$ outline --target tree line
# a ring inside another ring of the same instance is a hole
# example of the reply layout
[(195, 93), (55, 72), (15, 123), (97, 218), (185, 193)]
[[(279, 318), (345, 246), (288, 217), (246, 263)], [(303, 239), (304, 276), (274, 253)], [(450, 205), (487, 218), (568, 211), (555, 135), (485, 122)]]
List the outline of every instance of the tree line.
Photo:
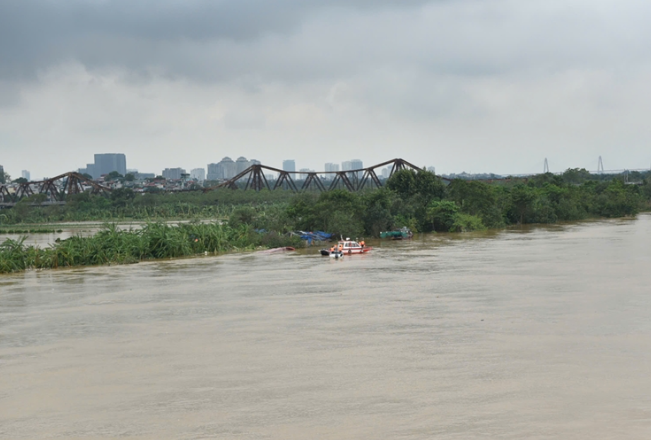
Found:
[(407, 226), (415, 232), (459, 232), (503, 227), (511, 224), (550, 223), (598, 217), (619, 217), (635, 215), (640, 211), (649, 209), (651, 197), (651, 179), (647, 173), (641, 185), (627, 184), (622, 177), (606, 179), (572, 168), (561, 175), (543, 174), (531, 178), (492, 183), (456, 179), (448, 183), (427, 171), (404, 170), (394, 173), (383, 188), (356, 193), (340, 190), (294, 194), (286, 191), (234, 191), (226, 189), (206, 193), (198, 192), (163, 194), (138, 194), (126, 188), (113, 191), (108, 198), (87, 193), (69, 196), (67, 205), (41, 207), (33, 205), (41, 195), (33, 196), (18, 203), (15, 208), (0, 213), (0, 224), (35, 223), (92, 220), (100, 221), (211, 218), (228, 219), (232, 226), (247, 225), (252, 228), (281, 232), (300, 230), (320, 230), (350, 236), (378, 236), (380, 232)]

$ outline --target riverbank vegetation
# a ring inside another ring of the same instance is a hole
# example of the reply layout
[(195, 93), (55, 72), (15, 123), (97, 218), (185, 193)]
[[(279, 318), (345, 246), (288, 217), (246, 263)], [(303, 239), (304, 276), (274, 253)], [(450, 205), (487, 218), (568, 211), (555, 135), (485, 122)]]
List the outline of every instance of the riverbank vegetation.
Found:
[[(145, 260), (179, 257), (261, 247), (295, 246), (299, 240), (291, 231), (321, 230), (350, 237), (378, 237), (380, 232), (406, 226), (415, 232), (462, 232), (530, 223), (551, 223), (601, 217), (618, 217), (631, 216), (650, 207), (651, 183), (649, 176), (639, 185), (629, 185), (621, 178), (591, 179), (589, 173), (571, 169), (562, 175), (545, 174), (526, 179), (501, 181), (497, 183), (461, 180), (446, 182), (426, 171), (403, 170), (394, 174), (383, 188), (354, 193), (343, 190), (294, 194), (286, 191), (242, 191), (222, 190), (206, 193), (150, 194), (138, 195), (128, 190), (115, 190), (109, 198), (87, 194), (73, 195), (64, 206), (33, 206), (37, 199), (26, 198), (14, 208), (0, 212), (0, 224), (6, 230), (17, 230), (16, 224), (95, 220), (117, 221), (127, 219), (148, 221), (142, 229), (134, 231), (119, 230), (115, 225), (106, 227), (92, 237), (72, 237), (45, 248), (24, 245), (24, 240), (5, 240), (0, 247), (0, 274), (34, 268), (47, 268), (132, 263)], [(211, 223), (188, 222), (172, 226), (161, 222), (170, 219), (213, 219)]]
[(598, 217), (618, 217), (634, 215), (641, 210), (649, 209), (651, 186), (649, 174), (640, 176), (644, 179), (640, 185), (627, 185), (622, 176), (591, 175), (584, 170), (570, 169), (561, 175), (545, 174), (526, 179), (516, 179), (492, 183), (456, 179), (448, 183), (425, 171), (404, 170), (394, 174), (383, 188), (353, 193), (343, 190), (324, 192), (306, 192), (295, 194), (288, 191), (248, 191), (224, 189), (208, 192), (159, 193), (137, 194), (128, 189), (115, 190), (107, 197), (85, 193), (70, 196), (66, 205), (34, 206), (45, 196), (37, 195), (24, 199), (11, 209), (0, 211), (0, 224), (7, 228), (11, 225), (85, 221), (105, 221), (114, 222), (134, 220), (149, 222), (189, 219), (209, 219), (227, 221), (234, 227), (242, 225), (284, 233), (289, 231), (318, 229), (351, 236), (378, 236), (380, 231), (406, 226), (415, 231), (464, 231), (529, 223), (550, 223)]
[(296, 245), (300, 244), (300, 238), (276, 233), (255, 231), (246, 225), (232, 227), (226, 224), (188, 224), (170, 225), (159, 223), (151, 223), (138, 230), (120, 230), (115, 224), (107, 225), (91, 237), (75, 236), (58, 242), (47, 248), (25, 245), (23, 240), (5, 240), (0, 246), (0, 274), (35, 269), (115, 264), (126, 264), (149, 260), (221, 253), (236, 250), (252, 250), (260, 247), (267, 248)]

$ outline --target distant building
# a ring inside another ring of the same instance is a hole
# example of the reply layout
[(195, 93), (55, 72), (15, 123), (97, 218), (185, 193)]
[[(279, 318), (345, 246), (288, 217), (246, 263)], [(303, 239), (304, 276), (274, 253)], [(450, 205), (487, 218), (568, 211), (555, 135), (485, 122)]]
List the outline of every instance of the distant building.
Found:
[(326, 163), (325, 166), (325, 171), (328, 172), (338, 172), (339, 170), (339, 164), (331, 163)]
[(296, 171), (296, 167), (295, 162), (294, 160), (284, 160), (283, 163), (283, 170), (285, 171), (289, 171), (293, 172)]
[[(363, 169), (363, 163), (361, 160), (357, 159), (352, 159), (354, 160), (346, 161), (342, 162), (342, 171), (357, 170)], [(361, 171), (357, 173), (357, 178), (361, 178), (363, 174), (363, 171)], [(348, 173), (349, 178), (354, 176), (355, 173)]]
[(95, 174), (91, 174), (96, 178), (109, 173), (115, 171), (124, 176), (126, 173), (126, 156), (123, 154), (108, 153), (106, 154), (94, 154), (94, 170)]
[(236, 163), (229, 157), (225, 157), (218, 163), (214, 163), (208, 164), (207, 169), (207, 180), (226, 180), (230, 179), (236, 175)]
[(302, 173), (298, 175), (298, 179), (300, 180), (304, 180), (307, 179), (308, 175), (307, 173), (310, 173), (315, 171), (307, 168), (303, 168), (298, 171)]
[(390, 177), (391, 168), (389, 167), (384, 167), (386, 168), (382, 168), (381, 173), (382, 178), (387, 179)]
[(255, 165), (261, 165), (261, 162), (255, 159), (251, 159), (249, 162), (250, 166)]
[(354, 170), (363, 169), (363, 163), (361, 160), (357, 159), (354, 159), (350, 161), (352, 169)]
[(435, 167), (431, 166), (428, 166), (427, 169), (427, 171), (433, 173), (431, 174), (436, 174), (435, 171)]
[(93, 164), (87, 164), (85, 168), (79, 168), (78, 171), (81, 174), (85, 174), (90, 175), (93, 179), (97, 179), (98, 178), (97, 174), (95, 170), (95, 165)]
[(207, 165), (207, 174), (206, 179), (212, 181), (217, 180), (219, 179), (218, 175), (219, 165), (218, 163), (212, 163)]
[(220, 168), (222, 177), (221, 178), (225, 180), (233, 178), (237, 174), (236, 169), (237, 171), (236, 163), (229, 157), (225, 157), (219, 163)]
[(185, 169), (179, 168), (166, 168), (162, 173), (163, 177), (169, 180), (177, 180), (181, 179), (183, 174), (187, 174), (186, 173)]
[(133, 174), (135, 179), (140, 181), (148, 179), (153, 179), (156, 177), (155, 173), (143, 173), (137, 172)]
[(248, 160), (244, 157), (240, 157), (236, 160), (235, 164), (236, 170), (236, 174), (238, 174), (249, 168), (250, 165)]
[(29, 171), (27, 170), (22, 170), (21, 173), (21, 177), (27, 180), (27, 181), (31, 181), (31, 175)]
[(191, 179), (195, 179), (200, 183), (202, 183), (205, 179), (206, 175), (205, 170), (204, 168), (196, 168), (191, 170), (190, 175)]
[(138, 169), (127, 169), (126, 172), (128, 174), (133, 174), (134, 176), (138, 173)]
[(0, 183), (5, 183), (4, 169), (2, 165), (0, 165)]

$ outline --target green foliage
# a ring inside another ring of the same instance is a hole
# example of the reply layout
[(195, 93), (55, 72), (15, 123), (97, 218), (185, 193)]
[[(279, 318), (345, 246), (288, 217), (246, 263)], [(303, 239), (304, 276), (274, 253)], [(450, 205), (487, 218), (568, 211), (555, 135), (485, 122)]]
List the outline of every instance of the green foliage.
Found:
[(565, 183), (576, 184), (580, 184), (587, 181), (591, 179), (591, 175), (588, 171), (584, 169), (575, 168), (573, 169), (568, 169), (563, 173), (562, 178)]
[(24, 239), (16, 240), (7, 239), (0, 246), (0, 273), (17, 272), (32, 268), (51, 268), (114, 264), (127, 264), (147, 260), (226, 252), (232, 250), (253, 249), (260, 247), (297, 246), (300, 242), (299, 238), (275, 233), (259, 234), (246, 224), (235, 228), (217, 223), (205, 224), (181, 224), (174, 226), (162, 223), (150, 223), (140, 230), (130, 231), (121, 230), (114, 224), (109, 224), (92, 237), (77, 236), (57, 242), (52, 246), (44, 249), (33, 246), (24, 246)]
[(455, 203), (451, 201), (435, 201), (430, 203), (427, 210), (427, 215), (428, 221), (432, 224), (432, 228), (436, 231), (448, 232), (452, 229), (459, 214), (459, 206)]
[(394, 173), (388, 180), (386, 184), (387, 188), (397, 193), (401, 198), (408, 198), (415, 195), (417, 193), (416, 172), (410, 169), (405, 169)]
[(467, 214), (462, 213), (458, 213), (452, 226), (450, 229), (450, 232), (469, 232), (478, 230), (482, 230), (486, 229), (479, 217)]
[(114, 181), (119, 180), (125, 176), (122, 175), (116, 171), (111, 171), (105, 176), (105, 180), (110, 181)]
[(591, 176), (584, 170), (575, 169), (558, 176), (547, 173), (527, 180), (521, 179), (499, 184), (490, 184), (479, 181), (454, 180), (447, 187), (437, 176), (425, 171), (403, 170), (394, 174), (383, 188), (359, 193), (337, 190), (323, 193), (305, 192), (294, 194), (288, 191), (246, 191), (223, 189), (208, 192), (156, 193), (138, 194), (127, 188), (114, 190), (109, 198), (88, 193), (69, 195), (65, 206), (40, 206), (36, 198), (28, 198), (0, 214), (0, 223), (5, 225), (67, 221), (85, 221), (92, 220), (113, 221), (130, 219), (150, 221), (177, 219), (218, 219), (233, 228), (263, 229), (279, 234), (299, 230), (322, 230), (339, 235), (358, 237), (379, 236), (380, 232), (406, 226), (415, 231), (462, 231), (502, 227), (509, 224), (542, 223), (577, 220), (592, 217), (614, 217), (630, 215), (651, 207), (651, 184), (648, 173), (642, 185), (628, 185), (620, 178), (584, 180)]

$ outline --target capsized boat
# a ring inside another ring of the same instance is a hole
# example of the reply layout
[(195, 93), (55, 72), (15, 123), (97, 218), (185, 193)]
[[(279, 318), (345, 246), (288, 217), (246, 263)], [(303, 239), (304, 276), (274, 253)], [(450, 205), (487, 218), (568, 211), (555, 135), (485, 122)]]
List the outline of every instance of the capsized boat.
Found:
[(371, 250), (372, 248), (365, 245), (363, 241), (358, 242), (356, 241), (350, 240), (350, 238), (346, 238), (346, 240), (339, 241), (337, 245), (330, 249), (321, 249), (321, 255), (328, 256), (334, 256), (332, 255), (335, 251), (344, 255), (360, 254), (365, 253)]
[(334, 250), (325, 249), (321, 249), (320, 253), (324, 256), (328, 256), (332, 258), (341, 258), (344, 256), (343, 252), (336, 249)]

